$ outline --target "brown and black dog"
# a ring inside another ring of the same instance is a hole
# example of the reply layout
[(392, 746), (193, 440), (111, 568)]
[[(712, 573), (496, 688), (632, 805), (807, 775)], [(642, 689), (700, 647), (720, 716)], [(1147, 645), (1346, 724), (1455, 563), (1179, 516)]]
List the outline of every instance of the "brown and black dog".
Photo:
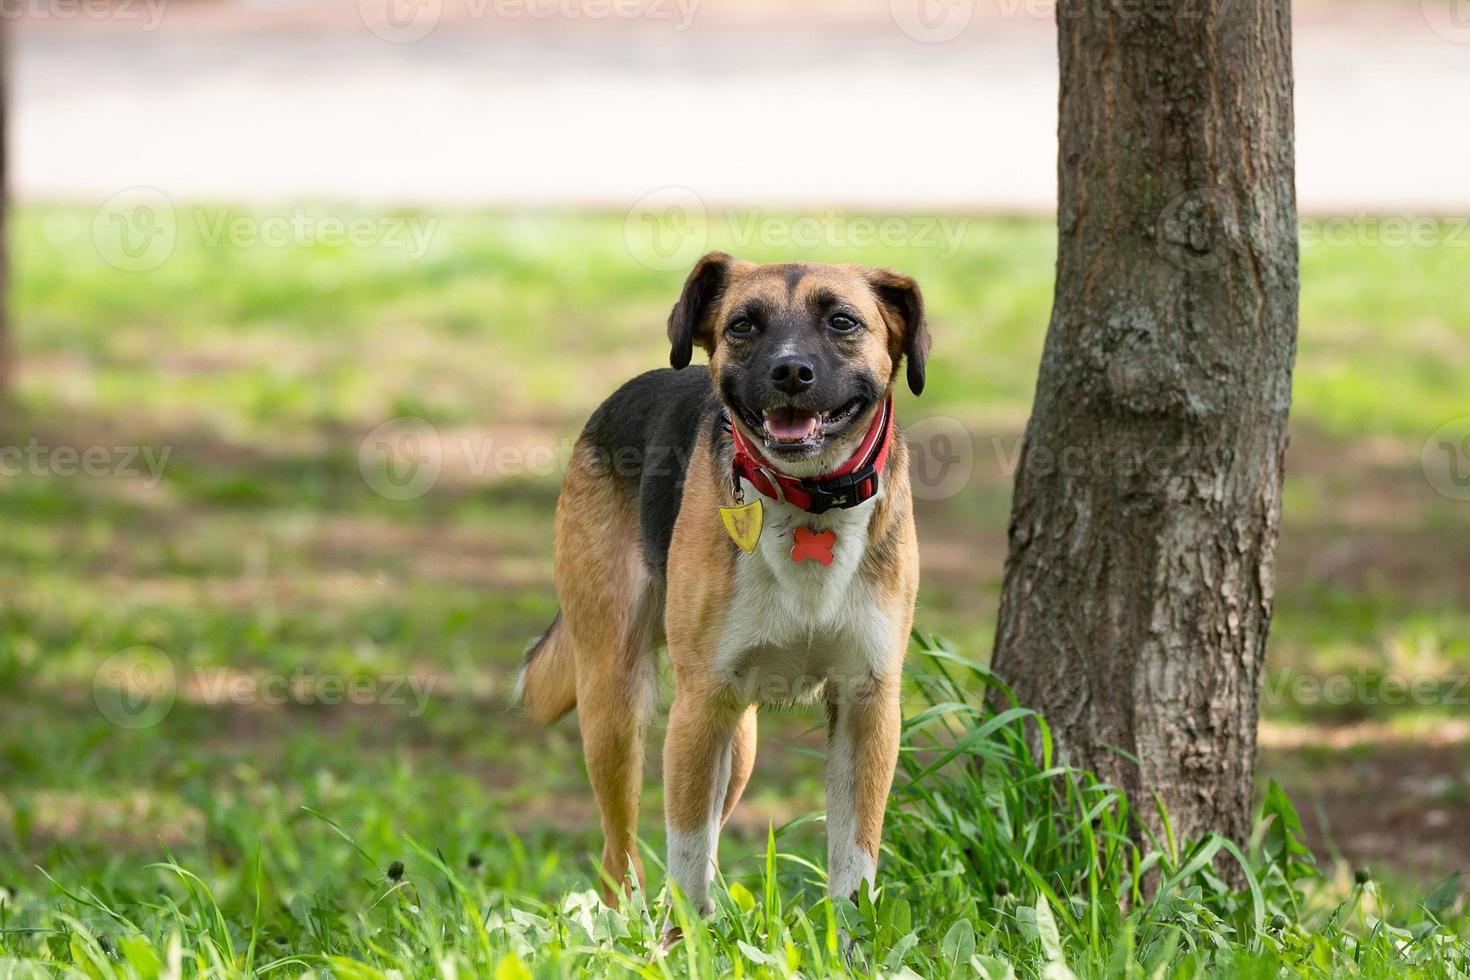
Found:
[[(608, 880), (626, 886), (629, 866), (643, 879), (636, 839), (646, 723), (656, 700), (656, 650), (666, 642), (677, 684), (663, 751), (669, 874), (695, 907), (708, 912), (718, 835), (753, 771), (757, 705), (824, 699), (829, 723), (827, 778), (828, 885), (832, 895), (850, 896), (875, 877), (880, 835), (899, 748), (901, 668), (914, 614), (919, 572), (906, 449), (892, 416), (892, 390), (905, 359), (910, 390), (922, 391), (929, 340), (917, 283), (900, 273), (849, 265), (756, 265), (714, 252), (697, 262), (668, 321), (672, 369), (653, 371), (628, 382), (595, 411), (574, 448), (556, 512), (555, 578), (561, 613), (525, 659), (521, 693), (531, 716), (548, 723), (576, 707), (605, 839), (601, 865)], [(709, 371), (686, 371), (696, 345), (709, 353)]]

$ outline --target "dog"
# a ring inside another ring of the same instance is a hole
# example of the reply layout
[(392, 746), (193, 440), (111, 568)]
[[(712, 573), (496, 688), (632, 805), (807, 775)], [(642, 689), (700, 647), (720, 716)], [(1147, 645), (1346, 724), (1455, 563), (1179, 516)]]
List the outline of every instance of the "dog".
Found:
[[(554, 567), (560, 613), (527, 654), (520, 682), (521, 700), (531, 717), (548, 724), (577, 708), (588, 774), (601, 812), (603, 897), (610, 905), (644, 875), (636, 839), (646, 727), (656, 699), (656, 651), (666, 644), (676, 684), (663, 752), (668, 875), (697, 910), (709, 914), (719, 835), (753, 772), (757, 706), (822, 700), (828, 719), (827, 817), (829, 893), (850, 898), (875, 881), (881, 832), (899, 747), (901, 671), (914, 616), (920, 574), (906, 448), (893, 414), (893, 390), (902, 365), (911, 391), (922, 392), (930, 343), (919, 286), (905, 274), (853, 265), (753, 264), (717, 252), (704, 256), (690, 272), (668, 320), (671, 369), (653, 370), (626, 383), (594, 412), (571, 453), (556, 513)], [(708, 353), (709, 371), (688, 370), (696, 346)]]

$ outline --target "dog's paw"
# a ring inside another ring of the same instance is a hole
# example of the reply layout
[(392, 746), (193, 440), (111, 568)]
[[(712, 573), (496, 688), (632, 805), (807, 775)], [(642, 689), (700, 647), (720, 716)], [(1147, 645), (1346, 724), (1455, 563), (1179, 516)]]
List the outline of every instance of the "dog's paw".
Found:
[(667, 924), (652, 955), (650, 961), (655, 962), (666, 957), (672, 949), (682, 938), (682, 930), (677, 926)]

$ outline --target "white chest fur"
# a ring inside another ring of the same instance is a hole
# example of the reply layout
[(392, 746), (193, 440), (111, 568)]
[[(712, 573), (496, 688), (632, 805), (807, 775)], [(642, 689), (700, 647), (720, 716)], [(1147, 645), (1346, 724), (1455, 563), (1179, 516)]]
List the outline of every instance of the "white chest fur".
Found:
[[(750, 484), (741, 481), (746, 498), (762, 500), (765, 524), (754, 554), (738, 554), (735, 587), (720, 638), (716, 661), (717, 672), (725, 681), (757, 702), (774, 703), (802, 700), (816, 694), (826, 680), (858, 682), (880, 670), (892, 654), (891, 628), (859, 568), (868, 544), (868, 528), (880, 498), (876, 497), (856, 507), (813, 515), (788, 504), (759, 495)], [(836, 533), (830, 566), (811, 559), (793, 562), (792, 551), (797, 527)]]

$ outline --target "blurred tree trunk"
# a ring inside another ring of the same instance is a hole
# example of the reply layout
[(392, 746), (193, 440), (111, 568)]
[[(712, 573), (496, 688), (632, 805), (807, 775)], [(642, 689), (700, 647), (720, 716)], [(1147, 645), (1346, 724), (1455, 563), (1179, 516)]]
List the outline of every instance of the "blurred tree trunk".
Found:
[(1261, 675), (1270, 619), (1297, 314), (1298, 274), (1294, 174), (1290, 4), (1284, 0), (1059, 0), (1061, 79), (1057, 285), (1032, 414), (1017, 471), (994, 665), (1027, 705), (1042, 710), (1065, 757), (1129, 791), (1138, 812), (1152, 825), (1155, 793), (1166, 803), (1175, 833), (1192, 836), (1215, 829), (1241, 842), (1248, 835)]
[(0, 18), (0, 420), (5, 416), (13, 369), (9, 327), (10, 294), (9, 255), (9, 192), (7, 160), (8, 136), (7, 116), (9, 87), (8, 80), (10, 29), (11, 18)]

